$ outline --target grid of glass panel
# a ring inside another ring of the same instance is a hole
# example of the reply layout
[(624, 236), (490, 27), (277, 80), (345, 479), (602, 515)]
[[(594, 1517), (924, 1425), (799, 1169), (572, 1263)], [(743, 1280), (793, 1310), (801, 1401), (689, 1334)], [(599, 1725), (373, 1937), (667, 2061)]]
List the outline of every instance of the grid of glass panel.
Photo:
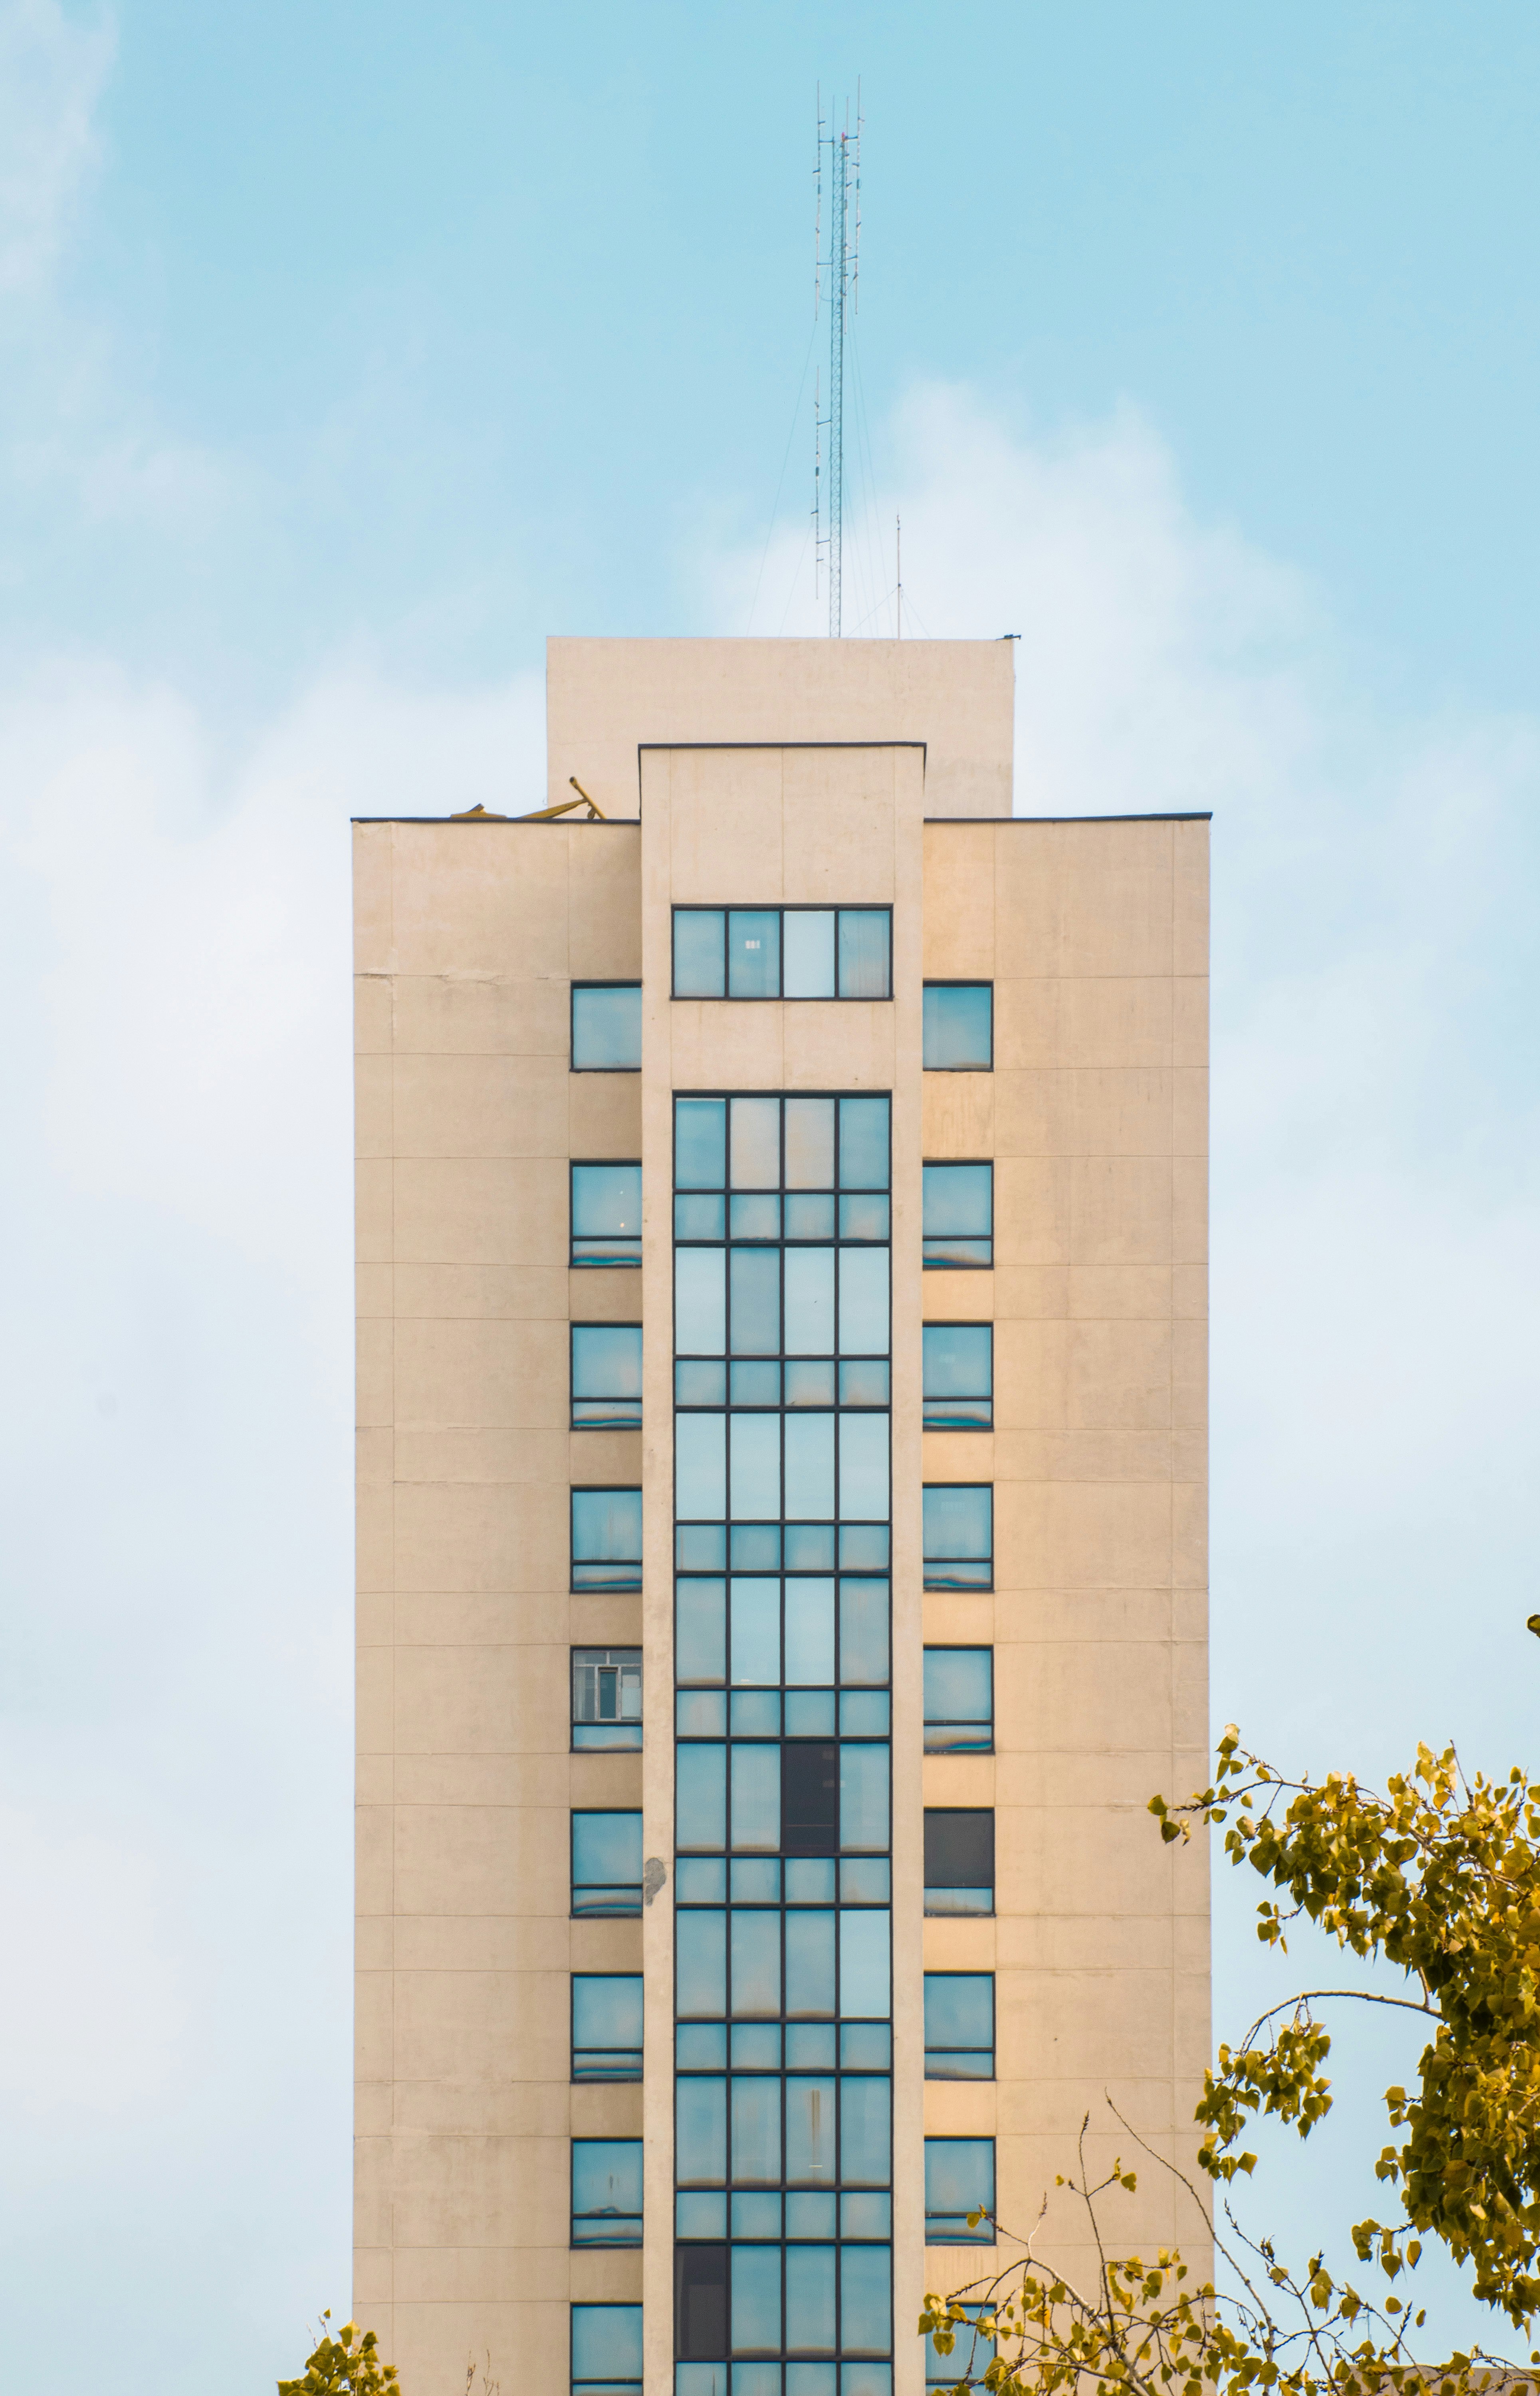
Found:
[(676, 908), (673, 917), (673, 994), (675, 998), (790, 999), (888, 999), (891, 995), (891, 911), (886, 908)]
[(891, 2247), (889, 1099), (862, 1095), (788, 1098), (745, 1094), (675, 1099), (676, 1764), (676, 2396), (726, 2396), (729, 2359), (733, 2396), (883, 2396), (892, 2384)]

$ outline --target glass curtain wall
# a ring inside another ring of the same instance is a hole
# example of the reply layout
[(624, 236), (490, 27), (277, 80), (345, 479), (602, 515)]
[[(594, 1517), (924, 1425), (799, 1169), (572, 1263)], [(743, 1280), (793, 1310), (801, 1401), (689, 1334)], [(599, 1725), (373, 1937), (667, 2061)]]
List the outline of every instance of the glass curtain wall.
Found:
[(887, 1097), (740, 1095), (675, 1098), (676, 1764), (676, 2396), (886, 2396), (891, 2388), (890, 1538), (890, 1105)]

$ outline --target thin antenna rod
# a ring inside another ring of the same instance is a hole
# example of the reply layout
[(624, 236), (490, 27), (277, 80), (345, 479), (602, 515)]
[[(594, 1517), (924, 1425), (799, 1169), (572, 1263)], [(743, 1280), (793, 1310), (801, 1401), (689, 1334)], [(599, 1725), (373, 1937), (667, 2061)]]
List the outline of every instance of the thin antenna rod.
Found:
[[(826, 415), (816, 392), (815, 519), (815, 594), (820, 561), (828, 567), (830, 637), (839, 637), (843, 630), (843, 555), (844, 372), (847, 315), (855, 313), (858, 265), (860, 113), (858, 86), (856, 126), (853, 137), (847, 102), (843, 130), (825, 129), (818, 91), (816, 250), (819, 281), (826, 267), (830, 314), (830, 397)], [(822, 152), (828, 147), (830, 187), (830, 246), (826, 256), (821, 247)]]
[(902, 640), (902, 582), (901, 561), (901, 516), (896, 515), (896, 637)]

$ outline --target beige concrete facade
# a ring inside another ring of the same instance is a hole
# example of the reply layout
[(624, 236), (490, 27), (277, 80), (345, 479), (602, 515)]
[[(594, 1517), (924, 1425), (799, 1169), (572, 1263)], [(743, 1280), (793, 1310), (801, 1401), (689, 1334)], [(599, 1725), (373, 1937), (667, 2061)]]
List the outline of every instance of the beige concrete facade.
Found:
[[(594, 824), (376, 822), (356, 826), (358, 1410), (357, 2310), (401, 2369), (408, 2396), (452, 2396), (472, 2354), (531, 2396), (565, 2391), (572, 2303), (644, 2301), (646, 2396), (672, 2391), (673, 1999), (671, 1103), (675, 1090), (890, 1092), (893, 1131), (894, 2388), (920, 2396), (919, 2298), (989, 2267), (989, 2252), (923, 2246), (923, 2136), (992, 2136), (1001, 2219), (1029, 2228), (1091, 2111), (1094, 2157), (1111, 2151), (1103, 2092), (1158, 2149), (1182, 2147), (1209, 2048), (1207, 1892), (1202, 1855), (1161, 1846), (1148, 1796), (1201, 1784), (1206, 1766), (1206, 831), (1201, 819), (1033, 820), (1011, 815), (1012, 646), (1004, 643), (557, 642), (549, 659), (551, 799), (573, 773), (617, 820)], [(883, 1002), (671, 999), (670, 909), (689, 904), (892, 906), (894, 997)], [(644, 1848), (670, 1874), (639, 1920), (570, 1919), (568, 1812), (641, 1806)], [(645, 2240), (640, 2251), (569, 2247), (568, 2143), (573, 2136), (645, 2137)], [(572, 2083), (568, 1976), (604, 1970), (645, 1973), (645, 2070), (641, 2085)], [(999, 1861), (992, 1919), (925, 1919), (921, 1853), (924, 1805), (993, 1807)], [(644, 1324), (643, 1431), (569, 1430), (568, 1325), (587, 1319)], [(948, 1157), (994, 1162), (994, 1270), (921, 1272), (921, 1165)], [(949, 1480), (994, 1484), (995, 1588), (988, 1594), (923, 1592), (920, 1487)], [(993, 1645), (995, 1753), (923, 1757), (920, 1656), (923, 1643)], [(643, 1594), (568, 1594), (568, 1493), (583, 1484), (643, 1486)], [(923, 1319), (995, 1324), (993, 1431), (923, 1432), (920, 1357)], [(923, 2079), (923, 1971), (995, 1973), (998, 2077), (980, 2083)], [(647, 1735), (638, 1756), (570, 1752), (569, 1647), (642, 1646)], [(642, 1270), (568, 1270), (571, 1159), (643, 1161)], [(922, 1067), (922, 984), (949, 978), (994, 983), (994, 1070), (928, 1074)], [(569, 988), (579, 979), (642, 982), (641, 1072), (569, 1071)], [(1117, 2224), (1130, 2244), (1194, 2240), (1165, 2186), (1148, 2173)], [(1082, 2260), (1081, 2227), (1055, 2197), (1048, 2234), (1066, 2266)]]

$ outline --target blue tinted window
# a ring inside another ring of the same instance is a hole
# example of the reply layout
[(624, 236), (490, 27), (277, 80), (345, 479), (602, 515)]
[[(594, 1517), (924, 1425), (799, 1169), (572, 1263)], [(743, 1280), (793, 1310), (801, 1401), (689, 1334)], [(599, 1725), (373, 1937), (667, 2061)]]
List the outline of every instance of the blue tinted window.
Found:
[[(959, 2325), (954, 2332), (954, 2343), (946, 2356), (937, 2352), (935, 2336), (928, 2336), (925, 2342), (927, 2389), (951, 2389), (965, 2379), (982, 2384), (985, 2373), (995, 2353), (994, 2342), (980, 2336), (976, 2330)], [(978, 2303), (962, 2308), (970, 2322), (989, 2309)]]
[(987, 1647), (957, 1648), (936, 1647), (923, 1650), (924, 1745), (928, 1752), (988, 1752), (992, 1747), (992, 1650)]
[(788, 998), (832, 998), (835, 994), (835, 916), (830, 910), (790, 910), (783, 917), (783, 992)]
[(641, 1912), (642, 1851), (642, 1816), (640, 1810), (621, 1812), (574, 1812), (571, 1817), (572, 1910), (575, 1916), (636, 1914)]
[(641, 1590), (642, 1495), (639, 1487), (575, 1488), (571, 1492), (571, 1588), (612, 1591)]
[(640, 1070), (641, 1061), (642, 1012), (640, 985), (572, 985), (571, 1061), (573, 1070)]
[(642, 1328), (641, 1324), (585, 1324), (571, 1327), (571, 1419), (573, 1428), (619, 1429), (639, 1427), (642, 1417)]
[(638, 1648), (581, 1647), (571, 1650), (573, 1750), (605, 1752), (640, 1750), (642, 1743), (642, 1651)]
[(643, 2077), (644, 1982), (642, 1975), (578, 1975), (572, 1977), (572, 2078), (576, 2081), (634, 2081)]
[(923, 1495), (924, 1584), (929, 1589), (987, 1589), (992, 1586), (992, 1484), (941, 1484), (925, 1485)]
[(721, 998), (724, 992), (724, 914), (721, 909), (676, 909), (673, 919), (673, 989), (675, 997)]
[(886, 999), (890, 994), (890, 915), (887, 910), (844, 910), (839, 914), (839, 995), (846, 999)]
[(927, 1164), (923, 1166), (923, 1247), (924, 1267), (932, 1270), (986, 1268), (993, 1264), (992, 1235), (993, 1166), (987, 1163)]
[(681, 1190), (722, 1190), (726, 1182), (726, 1104), (723, 1098), (681, 1098), (675, 1100), (675, 1186)]
[(727, 916), (727, 965), (728, 996), (735, 998), (776, 998), (780, 992), (780, 914), (776, 910), (732, 910)]
[(992, 985), (989, 983), (927, 983), (923, 990), (923, 1062), (925, 1070), (992, 1070)]
[(992, 1324), (947, 1324), (926, 1323), (923, 1331), (923, 1426), (932, 1430), (986, 1430), (992, 1425)]
[(939, 1973), (924, 1975), (925, 2076), (954, 2079), (991, 2079), (994, 2075), (994, 1981), (992, 1974)]
[(996, 2242), (992, 2217), (968, 2227), (968, 2215), (981, 2212), (991, 2217), (995, 2206), (994, 2139), (937, 2137), (925, 2139), (925, 2243), (934, 2244), (991, 2245)]
[(573, 2246), (636, 2246), (642, 2243), (643, 2203), (643, 2141), (639, 2139), (573, 2139), (571, 2147), (571, 2235)]
[(889, 1133), (889, 1100), (885, 1098), (842, 1098), (839, 1108), (840, 1182), (844, 1190), (887, 1190), (890, 1182)]
[(643, 2377), (643, 2307), (639, 2304), (574, 2304), (571, 2308), (571, 2380), (574, 2396), (630, 2396), (641, 2388)]
[(571, 1263), (576, 1267), (640, 1267), (642, 1175), (640, 1164), (580, 1164), (571, 1168)]

